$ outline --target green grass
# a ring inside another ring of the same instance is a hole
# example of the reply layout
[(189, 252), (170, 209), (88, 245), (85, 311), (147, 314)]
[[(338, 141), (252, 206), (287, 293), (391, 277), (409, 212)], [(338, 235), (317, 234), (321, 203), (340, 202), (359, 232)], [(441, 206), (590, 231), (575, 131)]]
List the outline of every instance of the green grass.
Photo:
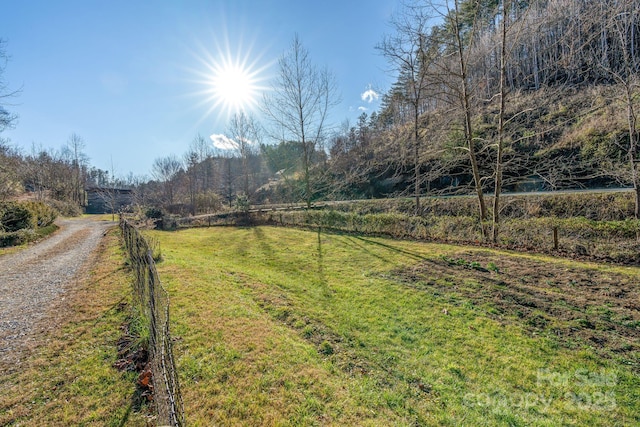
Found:
[[(0, 232), (0, 255), (17, 252), (27, 248), (30, 243), (46, 238), (57, 231), (59, 228), (56, 224), (51, 224), (46, 226), (37, 228), (36, 230), (26, 229), (11, 233), (6, 233)], [(17, 233), (17, 237), (10, 238), (9, 243), (5, 240), (6, 236), (11, 235), (16, 236)], [(8, 246), (3, 245), (8, 244)]]
[[(442, 286), (455, 285), (455, 277), (433, 275), (439, 286), (437, 291), (427, 286), (412, 286), (393, 273), (428, 260), (458, 259), (460, 247), (266, 227), (195, 229), (170, 233), (152, 232), (162, 246), (164, 260), (159, 266), (160, 275), (171, 296), (173, 334), (178, 338), (174, 348), (181, 380), (187, 420), (190, 425), (514, 425), (634, 425), (640, 423), (640, 381), (634, 368), (612, 358), (604, 358), (582, 341), (567, 343), (534, 332), (516, 318), (503, 320), (484, 304), (478, 306), (472, 299), (442, 291)], [(638, 269), (583, 264), (583, 268), (598, 268), (638, 277)], [(495, 252), (495, 265), (501, 267), (500, 259), (522, 255)], [(567, 261), (539, 257), (559, 270)]]
[(136, 373), (119, 372), (112, 366), (117, 359), (117, 342), (122, 334), (121, 328), (131, 314), (130, 306), (131, 278), (123, 264), (123, 255), (119, 245), (116, 231), (112, 229), (100, 249), (97, 266), (82, 280), (69, 285), (70, 289), (65, 295), (65, 299), (57, 302), (53, 315), (37, 328), (42, 330), (35, 337), (37, 345), (26, 354), (26, 359), (19, 367), (13, 366), (0, 370), (0, 425), (5, 426), (147, 426), (146, 420), (136, 409)]
[(110, 214), (82, 214), (80, 218), (90, 218), (97, 221), (111, 221), (118, 222), (119, 220), (119, 214), (112, 214), (108, 213)]

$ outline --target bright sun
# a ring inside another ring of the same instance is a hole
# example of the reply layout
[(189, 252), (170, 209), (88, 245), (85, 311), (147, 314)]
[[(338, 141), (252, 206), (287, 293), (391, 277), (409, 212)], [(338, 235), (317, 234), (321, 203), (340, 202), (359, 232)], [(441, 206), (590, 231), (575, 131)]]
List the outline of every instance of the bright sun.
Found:
[(214, 39), (214, 49), (209, 49), (199, 43), (199, 53), (194, 53), (195, 58), (200, 62), (201, 67), (190, 70), (198, 76), (196, 82), (201, 89), (193, 94), (201, 98), (196, 107), (205, 107), (207, 111), (202, 120), (212, 116), (218, 124), (225, 121), (238, 111), (251, 111), (257, 107), (262, 93), (268, 89), (263, 83), (269, 78), (266, 74), (272, 63), (264, 63), (262, 52), (254, 53), (251, 46), (242, 46), (242, 37), (238, 46), (233, 46), (226, 35), (221, 43)]
[(222, 63), (215, 65), (211, 82), (213, 91), (212, 96), (216, 105), (221, 105), (229, 112), (233, 113), (243, 109), (253, 107), (257, 102), (257, 98), (259, 91), (255, 74), (248, 69), (246, 65), (222, 61)]

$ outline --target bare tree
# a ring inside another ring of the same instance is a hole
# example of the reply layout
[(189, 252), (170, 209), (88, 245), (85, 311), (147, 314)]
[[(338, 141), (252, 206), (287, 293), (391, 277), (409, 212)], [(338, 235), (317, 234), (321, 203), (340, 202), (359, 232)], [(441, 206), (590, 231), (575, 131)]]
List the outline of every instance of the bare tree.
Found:
[(610, 63), (604, 67), (621, 87), (623, 93), (622, 98), (626, 105), (627, 122), (629, 135), (627, 151), (628, 161), (632, 184), (634, 189), (635, 208), (634, 213), (636, 218), (640, 218), (640, 174), (638, 170), (638, 150), (640, 146), (640, 137), (637, 127), (638, 114), (636, 106), (640, 84), (638, 73), (640, 66), (640, 61), (637, 50), (640, 39), (640, 34), (635, 34), (640, 28), (640, 9), (636, 0), (625, 0), (612, 2), (607, 26), (617, 41), (618, 49), (617, 59), (622, 63), (615, 67)]
[(499, 89), (498, 96), (500, 101), (498, 123), (496, 150), (496, 160), (494, 182), (493, 217), (492, 226), (492, 239), (493, 243), (497, 243), (499, 231), (500, 213), (500, 198), (502, 190), (503, 168), (503, 155), (505, 140), (505, 112), (507, 91), (506, 82), (507, 56), (507, 37), (509, 25), (509, 4), (506, 0), (502, 0), (501, 12), (502, 18), (500, 29), (500, 46)]
[(18, 171), (24, 168), (23, 162), (20, 154), (16, 149), (11, 147), (0, 139), (0, 203), (10, 197), (20, 193), (23, 189), (22, 183), (20, 179)]
[(249, 178), (249, 166), (248, 164), (250, 156), (260, 144), (259, 138), (260, 138), (259, 126), (254, 117), (250, 114), (241, 111), (234, 114), (231, 118), (228, 129), (229, 138), (235, 143), (237, 153), (240, 157), (242, 164), (242, 172), (243, 176), (242, 187), (242, 191), (245, 197), (250, 201), (251, 197)]
[(144, 185), (149, 179), (144, 175), (137, 175), (130, 171), (124, 179), (125, 188), (132, 188), (132, 206), (147, 206), (147, 201), (146, 186)]
[(185, 173), (187, 181), (191, 213), (195, 214), (198, 209), (198, 202), (200, 194), (208, 192), (213, 188), (214, 174), (214, 168), (215, 164), (212, 160), (213, 156), (213, 151), (211, 145), (203, 136), (198, 134), (190, 143), (186, 153), (182, 156), (185, 166)]
[(411, 106), (412, 135), (413, 139), (414, 191), (416, 214), (420, 213), (420, 193), (421, 179), (420, 175), (421, 165), (420, 157), (423, 140), (420, 127), (421, 117), (427, 110), (426, 108), (429, 82), (428, 77), (432, 67), (432, 63), (438, 56), (437, 48), (427, 36), (431, 18), (424, 7), (405, 5), (403, 12), (392, 19), (391, 23), (395, 32), (391, 35), (387, 35), (377, 47), (392, 65), (395, 72), (399, 74), (399, 81), (401, 85), (396, 93)]
[(185, 167), (185, 173), (187, 180), (191, 214), (195, 216), (196, 210), (196, 196), (204, 187), (204, 179), (201, 178), (203, 166), (205, 160), (206, 142), (201, 135), (197, 135), (191, 142), (187, 151), (183, 156), (183, 159)]
[(6, 83), (3, 76), (8, 58), (5, 48), (6, 42), (0, 38), (0, 133), (7, 129), (12, 127), (17, 119), (17, 115), (10, 112), (5, 108), (6, 100), (19, 94), (20, 90), (10, 90), (7, 81)]
[(165, 201), (168, 205), (172, 205), (174, 202), (174, 191), (175, 183), (174, 181), (177, 176), (182, 170), (182, 164), (175, 155), (170, 155), (165, 157), (156, 158), (152, 166), (152, 176), (162, 184), (164, 188)]
[(440, 87), (439, 97), (460, 112), (462, 119), (462, 125), (465, 144), (465, 149), (468, 154), (473, 182), (478, 201), (479, 213), (479, 219), (482, 225), (483, 237), (488, 238), (488, 232), (485, 225), (488, 215), (482, 184), (482, 178), (478, 158), (478, 151), (473, 122), (474, 110), (474, 96), (471, 61), (477, 36), (476, 31), (479, 26), (478, 21), (485, 5), (478, 0), (467, 2), (460, 0), (429, 1), (427, 6), (416, 0), (413, 4), (415, 9), (427, 8), (430, 14), (444, 22), (440, 27), (435, 27), (431, 35), (439, 45), (441, 58), (433, 63), (435, 68), (433, 72), (434, 78), (438, 79)]
[(72, 132), (66, 145), (63, 149), (67, 157), (69, 157), (71, 165), (71, 179), (72, 190), (71, 200), (81, 206), (85, 204), (85, 198), (84, 193), (86, 181), (87, 169), (89, 160), (88, 156), (84, 153), (85, 143), (82, 137)]
[(228, 152), (225, 156), (221, 157), (221, 168), (220, 166), (221, 177), (220, 181), (222, 193), (230, 208), (233, 202), (236, 197), (237, 192), (234, 184), (236, 173), (234, 173), (234, 157)]
[(199, 158), (197, 151), (190, 149), (184, 154), (184, 159), (185, 169), (188, 186), (189, 197), (191, 214), (195, 216), (198, 173)]
[(303, 177), (305, 189), (304, 198), (309, 208), (314, 195), (311, 183), (311, 171), (312, 161), (317, 146), (321, 144), (325, 137), (328, 129), (327, 118), (329, 110), (339, 102), (335, 78), (326, 68), (320, 70), (312, 63), (308, 52), (303, 46), (296, 33), (290, 48), (278, 61), (279, 72), (273, 83), (273, 91), (263, 97), (263, 109), (265, 114), (275, 127), (272, 131), (273, 136), (282, 141), (296, 141), (302, 144), (303, 150)]
[[(455, 50), (459, 67), (457, 76), (459, 83), (459, 98), (464, 114), (464, 132), (473, 175), (475, 189), (477, 194), (479, 205), (480, 220), (483, 224), (487, 218), (487, 211), (483, 192), (476, 151), (472, 121), (473, 112), (471, 106), (471, 91), (469, 86), (468, 73), (468, 54), (472, 51), (469, 45), (474, 40), (473, 36), (468, 37), (466, 42), (462, 34), (460, 18), (460, 8), (458, 0), (453, 0), (453, 10), (447, 0), (448, 15), (450, 28), (453, 30)], [(483, 226), (483, 235), (486, 237), (485, 227)], [(472, 31), (476, 28), (474, 24)]]
[[(18, 169), (17, 167), (19, 158), (18, 153), (14, 152), (10, 148), (6, 139), (0, 138), (0, 202), (7, 197), (13, 195), (19, 191), (20, 187), (17, 174)], [(4, 80), (3, 76), (8, 58), (5, 49), (5, 41), (0, 38), (0, 134), (5, 130), (12, 127), (15, 123), (17, 116), (5, 109), (5, 100), (15, 95), (19, 92), (9, 90), (8, 85)]]
[(197, 153), (198, 160), (197, 173), (198, 178), (197, 181), (199, 184), (196, 189), (198, 191), (206, 192), (214, 187), (214, 180), (215, 172), (214, 168), (215, 164), (211, 161), (213, 156), (213, 152), (211, 144), (202, 135), (198, 135), (192, 142), (191, 149)]

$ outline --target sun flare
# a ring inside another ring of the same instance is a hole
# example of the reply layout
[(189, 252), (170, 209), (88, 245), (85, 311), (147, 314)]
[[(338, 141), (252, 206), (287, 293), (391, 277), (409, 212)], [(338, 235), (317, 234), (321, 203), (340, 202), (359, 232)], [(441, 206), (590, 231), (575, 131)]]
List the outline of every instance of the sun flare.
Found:
[(221, 44), (218, 39), (214, 39), (213, 49), (207, 48), (204, 44), (198, 43), (199, 53), (193, 53), (201, 66), (196, 69), (191, 69), (198, 77), (196, 81), (200, 89), (192, 94), (200, 98), (196, 108), (205, 107), (206, 111), (201, 120), (206, 120), (213, 116), (216, 123), (220, 124), (228, 120), (232, 115), (241, 111), (250, 111), (257, 108), (262, 95), (269, 88), (264, 84), (269, 78), (267, 72), (273, 63), (264, 61), (263, 57), (264, 51), (255, 53), (252, 45), (243, 45), (241, 36), (238, 44), (233, 45), (226, 34)]
[(213, 95), (217, 103), (223, 105), (228, 111), (235, 112), (253, 106), (257, 101), (258, 89), (255, 78), (248, 69), (239, 64), (224, 63), (217, 66), (212, 77)]

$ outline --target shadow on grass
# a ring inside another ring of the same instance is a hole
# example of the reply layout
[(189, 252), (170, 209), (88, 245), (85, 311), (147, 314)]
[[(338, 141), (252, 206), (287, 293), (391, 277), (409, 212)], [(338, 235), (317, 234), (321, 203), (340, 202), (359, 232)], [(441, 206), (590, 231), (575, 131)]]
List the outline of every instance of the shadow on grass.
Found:
[[(418, 261), (427, 260), (428, 258), (416, 252), (408, 251), (409, 250), (399, 248), (392, 245), (387, 244), (380, 242), (375, 241), (361, 236), (355, 236), (354, 238), (365, 243), (372, 245), (378, 246), (393, 252), (400, 253)], [(385, 259), (379, 256), (378, 256), (380, 259)]]

